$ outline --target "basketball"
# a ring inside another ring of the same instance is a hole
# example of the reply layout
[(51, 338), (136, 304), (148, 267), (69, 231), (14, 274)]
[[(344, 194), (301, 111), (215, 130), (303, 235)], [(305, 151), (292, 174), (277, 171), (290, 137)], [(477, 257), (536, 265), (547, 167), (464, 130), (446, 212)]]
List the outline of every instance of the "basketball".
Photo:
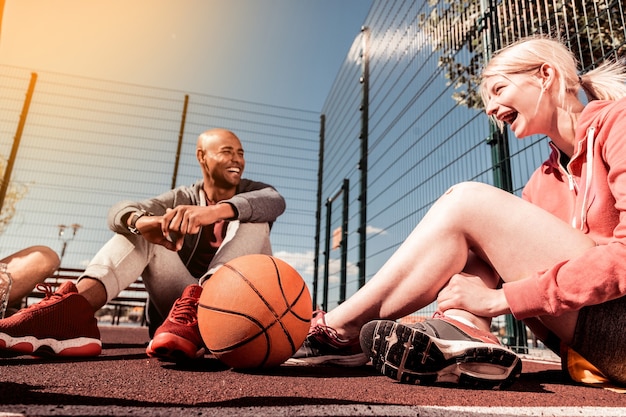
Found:
[(216, 271), (204, 284), (198, 307), (198, 323), (201, 335), (207, 347), (214, 356), (230, 367), (239, 369), (268, 368), (280, 365), (292, 356), (300, 347), (308, 332), (312, 315), (312, 304), (311, 297), (305, 282), (297, 271), (287, 263), (275, 257), (266, 255), (245, 255), (229, 261)]

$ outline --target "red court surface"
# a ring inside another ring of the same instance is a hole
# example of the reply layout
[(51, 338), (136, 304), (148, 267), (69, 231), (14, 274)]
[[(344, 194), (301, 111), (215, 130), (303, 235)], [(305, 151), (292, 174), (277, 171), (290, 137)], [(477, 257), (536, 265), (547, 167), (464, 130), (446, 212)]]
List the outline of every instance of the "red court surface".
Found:
[(549, 416), (626, 416), (626, 395), (602, 389), (573, 384), (563, 379), (557, 363), (524, 359), (522, 377), (507, 391), (465, 390), (456, 388), (403, 385), (377, 373), (369, 366), (354, 368), (283, 366), (264, 372), (253, 373), (230, 370), (214, 358), (208, 356), (194, 365), (183, 368), (148, 358), (145, 354), (145, 346), (148, 341), (147, 329), (136, 327), (102, 326), (103, 353), (100, 357), (83, 360), (47, 360), (25, 356), (0, 359), (0, 416), (162, 416), (353, 416), (517, 416), (526, 415)]

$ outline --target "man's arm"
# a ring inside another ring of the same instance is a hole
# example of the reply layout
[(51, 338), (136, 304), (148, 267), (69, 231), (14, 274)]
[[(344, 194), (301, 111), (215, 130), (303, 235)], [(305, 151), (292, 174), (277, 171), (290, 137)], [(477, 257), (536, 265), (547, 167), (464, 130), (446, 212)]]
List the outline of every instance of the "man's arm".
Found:
[(183, 204), (194, 204), (191, 197), (192, 193), (186, 189), (180, 188), (168, 191), (160, 195), (150, 199), (139, 201), (121, 201), (112, 206), (109, 210), (107, 218), (107, 223), (110, 229), (114, 232), (122, 234), (131, 234), (129, 227), (130, 218), (133, 213), (145, 212), (155, 216), (161, 216), (165, 214), (168, 208), (172, 208), (176, 205)]
[(234, 217), (243, 222), (251, 222), (258, 223), (267, 222), (272, 223), (285, 211), (286, 205), (285, 201), (281, 194), (271, 186), (263, 184), (263, 188), (253, 189), (254, 185), (259, 183), (251, 183), (249, 186), (250, 191), (244, 191), (237, 194), (230, 199), (219, 202), (222, 203), (228, 203), (233, 206), (236, 212)]

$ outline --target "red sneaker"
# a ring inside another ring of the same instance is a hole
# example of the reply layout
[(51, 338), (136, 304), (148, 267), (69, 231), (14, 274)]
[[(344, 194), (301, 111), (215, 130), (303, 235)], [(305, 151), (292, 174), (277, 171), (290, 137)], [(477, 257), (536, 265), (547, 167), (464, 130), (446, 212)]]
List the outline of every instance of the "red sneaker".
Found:
[(305, 365), (336, 365), (350, 367), (355, 367), (364, 365), (369, 360), (363, 352), (358, 339), (350, 341), (340, 339), (335, 329), (326, 325), (324, 317), (326, 312), (319, 310), (314, 312), (309, 332), (302, 345), (299, 350), (286, 362), (290, 364)]
[(101, 353), (101, 346), (100, 335), (93, 309), (84, 297), (78, 293), (75, 285), (70, 281), (66, 281), (54, 293), (50, 285), (40, 284), (36, 287), (47, 294), (45, 298), (39, 302), (21, 310), (9, 317), (0, 321), (0, 350), (17, 354), (26, 354), (38, 356), (88, 357), (97, 356)]
[(203, 288), (198, 285), (194, 284), (185, 288), (181, 297), (176, 300), (164, 322), (156, 331), (146, 350), (147, 355), (168, 361), (181, 362), (196, 359), (202, 357), (206, 350), (198, 328), (197, 313), (198, 302)]

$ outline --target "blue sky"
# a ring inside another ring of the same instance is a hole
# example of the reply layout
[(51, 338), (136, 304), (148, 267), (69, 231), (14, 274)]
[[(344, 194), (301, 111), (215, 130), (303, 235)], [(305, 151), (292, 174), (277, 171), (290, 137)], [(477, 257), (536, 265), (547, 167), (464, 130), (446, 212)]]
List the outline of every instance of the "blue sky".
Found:
[(5, 0), (0, 41), (0, 64), (24, 67), (38, 71), (47, 71), (199, 93), (307, 110), (320, 111), (339, 69), (370, 9), (372, 0)]
[[(372, 1), (367, 0), (5, 0), (0, 37), (0, 64), (20, 67), (37, 72), (52, 72), (228, 98), (272, 105), (320, 112), (338, 73), (368, 14)], [(70, 217), (65, 210), (57, 210), (47, 222), (51, 228), (37, 232), (46, 238), (34, 241), (32, 235), (8, 230), (6, 236), (23, 236), (27, 244), (47, 244), (56, 249), (61, 249), (56, 234), (56, 225), (77, 222), (84, 226), (79, 235), (83, 248), (97, 240), (87, 235), (88, 230), (104, 227), (100, 217), (96, 226), (81, 217)], [(72, 266), (85, 263), (86, 259), (75, 260), (76, 244), (70, 246), (66, 260)], [(45, 201), (35, 194), (40, 187), (33, 187), (24, 201)], [(0, 149), (8, 149), (11, 137), (2, 137)], [(25, 161), (26, 151), (23, 143), (18, 158)], [(73, 183), (79, 183), (81, 176), (71, 176)], [(19, 231), (20, 224), (13, 222), (14, 229)]]

